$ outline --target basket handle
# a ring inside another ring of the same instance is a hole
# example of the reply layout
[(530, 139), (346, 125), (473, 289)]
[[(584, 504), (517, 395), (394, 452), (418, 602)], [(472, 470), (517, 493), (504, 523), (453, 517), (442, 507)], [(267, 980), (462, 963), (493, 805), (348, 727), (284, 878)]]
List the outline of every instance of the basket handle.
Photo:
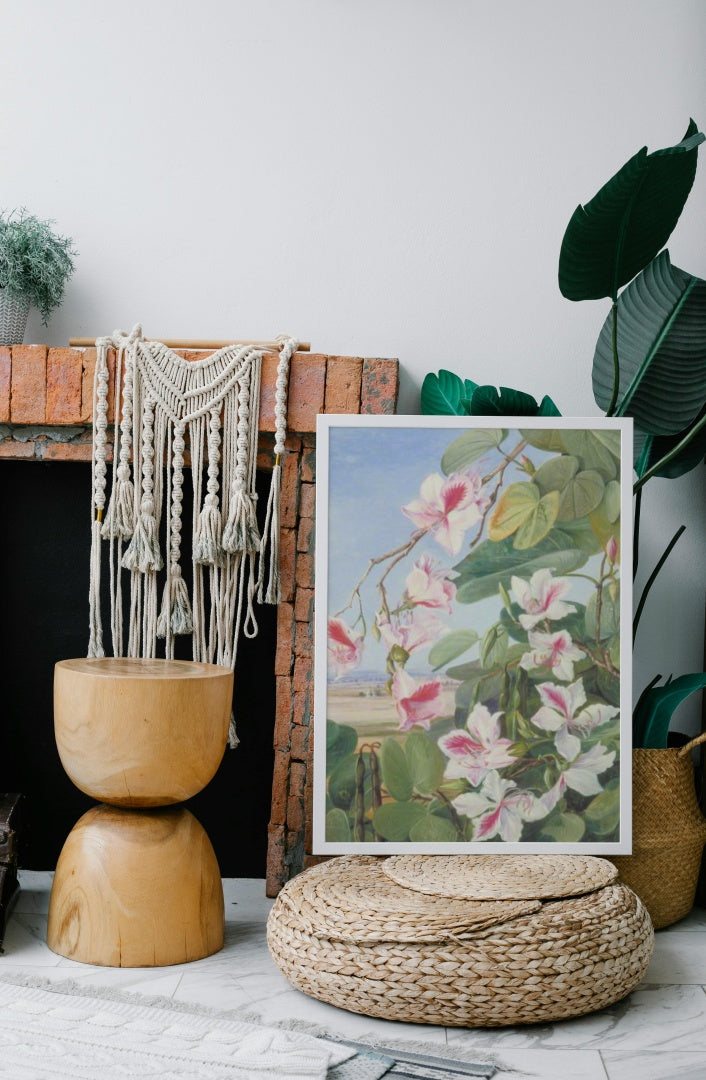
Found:
[(681, 758), (687, 754), (696, 747), (706, 741), (706, 731), (704, 731), (678, 750), (677, 756)]

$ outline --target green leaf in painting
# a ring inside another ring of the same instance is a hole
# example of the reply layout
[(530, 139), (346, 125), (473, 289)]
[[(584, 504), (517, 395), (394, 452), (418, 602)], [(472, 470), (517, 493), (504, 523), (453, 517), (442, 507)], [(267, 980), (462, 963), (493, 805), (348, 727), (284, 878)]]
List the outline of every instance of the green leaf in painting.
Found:
[(463, 399), (469, 399), (477, 385), (470, 380), (463, 380), (458, 376), (448, 370), (442, 369), (435, 376), (432, 372), (426, 375), (422, 385), (421, 396), (421, 414), (426, 415), (467, 415), (467, 410), (463, 403)]
[(326, 746), (327, 764), (329, 771), (334, 763), (356, 750), (358, 735), (354, 728), (348, 725), (339, 724), (328, 719), (326, 729)]
[(562, 438), (563, 430), (556, 429), (520, 429), (520, 436), (531, 445), (546, 452), (563, 453), (566, 449)]
[[(617, 321), (617, 343), (619, 363), (619, 389), (616, 416), (632, 416), (640, 431), (669, 437), (686, 428), (704, 407), (706, 379), (706, 282), (672, 265), (668, 251), (663, 251), (623, 292), (618, 300)], [(605, 410), (609, 407), (613, 390), (614, 371), (612, 314), (605, 322), (598, 339), (593, 364), (593, 389), (596, 402)]]
[(553, 814), (543, 823), (540, 835), (542, 839), (562, 843), (575, 843), (581, 841), (585, 833), (585, 823), (578, 814), (557, 812)]
[(411, 828), (409, 834), (411, 841), (415, 843), (447, 843), (457, 841), (459, 838), (453, 825), (448, 819), (432, 814), (427, 814), (417, 821)]
[(604, 544), (596, 534), (590, 520), (581, 519), (574, 521), (561, 522), (561, 531), (569, 538), (577, 548), (589, 555), (596, 554), (604, 550)]
[(697, 162), (697, 147), (705, 139), (691, 120), (682, 142), (649, 155), (645, 146), (636, 154), (583, 206), (577, 207), (568, 225), (562, 243), (559, 262), (559, 286), (563, 295), (571, 300), (615, 298), (620, 287), (634, 277), (663, 248), (677, 221), (693, 184)]
[(325, 834), (327, 842), (343, 843), (351, 841), (351, 832), (347, 814), (341, 808), (334, 808), (327, 813), (325, 824)]
[(557, 575), (577, 570), (587, 562), (588, 555), (574, 544), (570, 536), (555, 527), (551, 533), (526, 554), (518, 554), (510, 538), (499, 541), (486, 540), (480, 544), (454, 568), (458, 575), (456, 581), (458, 601), (462, 603), (474, 603), (487, 597), (496, 595), (499, 584), (509, 584), (512, 574), (527, 579), (538, 569), (549, 568)]
[(658, 749), (667, 747), (667, 736), (674, 711), (690, 694), (706, 688), (706, 673), (700, 672), (679, 676), (662, 687), (652, 687), (643, 694), (636, 708), (633, 720), (633, 730), (634, 746), (643, 748)]
[(446, 759), (434, 739), (425, 733), (413, 731), (409, 733), (405, 741), (404, 750), (410, 775), (415, 789), (423, 794), (430, 794), (438, 789), (442, 782), (446, 763)]
[(386, 840), (392, 842), (404, 842), (409, 840), (411, 830), (418, 821), (427, 816), (425, 808), (420, 803), (407, 802), (385, 803), (376, 809), (373, 819), (373, 825), (376, 832)]
[(619, 481), (615, 480), (611, 480), (605, 486), (601, 508), (608, 522), (614, 524), (618, 521), (621, 511), (621, 490)]
[(442, 456), (441, 465), (443, 472), (448, 476), (465, 468), (478, 458), (492, 450), (496, 449), (507, 435), (507, 429), (483, 429), (479, 428), (465, 432), (451, 443)]
[(383, 784), (391, 796), (398, 801), (404, 801), (410, 799), (413, 792), (413, 783), (405, 754), (398, 742), (391, 738), (387, 738), (383, 741), (380, 753), (380, 762)]
[(433, 669), (437, 670), (459, 657), (478, 642), (478, 633), (472, 629), (463, 629), (456, 631), (452, 631), (444, 635), (432, 648), (429, 653), (429, 662)]
[(490, 540), (497, 541), (502, 540), (514, 534), (521, 525), (534, 513), (540, 500), (540, 490), (534, 482), (518, 482), (510, 485), (502, 491), (489, 521), (488, 534)]
[(533, 479), (540, 489), (541, 493), (545, 494), (553, 490), (561, 491), (575, 475), (579, 470), (579, 462), (577, 458), (566, 454), (562, 454), (554, 457), (545, 462), (539, 467), (534, 475)]
[(495, 623), (485, 634), (481, 648), (481, 663), (483, 668), (487, 669), (503, 664), (508, 649), (509, 641), (508, 633), (504, 626)]
[(618, 459), (600, 436), (606, 433), (587, 429), (567, 429), (563, 433), (565, 443), (568, 451), (579, 459), (581, 470), (596, 470), (606, 482), (615, 478), (618, 473)]
[(333, 805), (347, 811), (352, 806), (356, 791), (356, 775), (357, 755), (352, 753), (341, 760), (331, 772), (328, 783), (328, 791)]
[(586, 821), (593, 834), (602, 839), (607, 839), (618, 830), (620, 819), (620, 791), (618, 782), (614, 780), (609, 783), (605, 789), (594, 797), (584, 811)]
[(605, 483), (600, 473), (594, 470), (584, 470), (579, 472), (569, 481), (561, 492), (559, 505), (558, 520), (562, 522), (576, 520), (586, 516), (599, 506), (603, 498)]
[(560, 497), (558, 492), (551, 492), (541, 497), (536, 507), (532, 513), (519, 527), (514, 538), (513, 547), (518, 550), (525, 550), (533, 548), (548, 535), (557, 519), (559, 507)]
[(593, 592), (587, 601), (585, 615), (585, 631), (588, 638), (603, 641), (619, 633), (620, 623), (620, 600), (618, 595), (614, 600), (608, 586), (603, 586), (600, 613), (600, 627), (598, 623), (598, 596), (597, 591)]

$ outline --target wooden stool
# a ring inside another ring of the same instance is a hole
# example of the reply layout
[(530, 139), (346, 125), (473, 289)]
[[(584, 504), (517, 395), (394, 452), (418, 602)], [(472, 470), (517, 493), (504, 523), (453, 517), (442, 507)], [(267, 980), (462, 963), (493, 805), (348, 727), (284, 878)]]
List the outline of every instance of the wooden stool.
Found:
[(132, 967), (170, 965), (202, 958), (223, 948), (224, 906), (218, 862), (202, 825), (184, 808), (171, 805), (189, 798), (207, 785), (220, 765), (227, 739), (234, 673), (223, 666), (159, 659), (93, 658), (61, 661), (56, 665), (54, 691), (55, 734), (62, 765), (77, 787), (106, 804), (92, 808), (77, 822), (64, 845), (56, 869), (49, 908), (48, 947), (67, 958), (99, 965)]

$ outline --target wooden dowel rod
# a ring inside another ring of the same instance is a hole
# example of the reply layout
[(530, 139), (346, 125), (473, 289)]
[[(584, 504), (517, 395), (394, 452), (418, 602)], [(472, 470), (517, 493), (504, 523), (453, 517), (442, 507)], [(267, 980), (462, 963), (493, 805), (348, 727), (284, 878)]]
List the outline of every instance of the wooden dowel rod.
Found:
[[(200, 339), (190, 340), (147, 338), (146, 341), (160, 341), (168, 347), (174, 349), (197, 350), (216, 350), (233, 344), (238, 345), (251, 345), (264, 348), (270, 351), (278, 350), (278, 343), (271, 341), (239, 340), (235, 339), (225, 340), (204, 340)], [(95, 345), (95, 339), (87, 337), (71, 337), (69, 341), (69, 346), (74, 348), (91, 347)], [(297, 352), (311, 352), (311, 342), (299, 342)]]

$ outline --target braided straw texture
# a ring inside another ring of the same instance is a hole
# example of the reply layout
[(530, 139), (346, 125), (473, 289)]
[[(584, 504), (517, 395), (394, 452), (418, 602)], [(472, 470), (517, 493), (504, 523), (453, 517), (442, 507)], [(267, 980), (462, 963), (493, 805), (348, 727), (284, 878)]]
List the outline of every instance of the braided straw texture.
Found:
[(8, 295), (6, 290), (0, 288), (0, 346), (7, 346), (23, 343), (30, 304), (28, 299), (13, 297)]
[(337, 860), (335, 877), (325, 863), (295, 878), (283, 895), (283, 903), (309, 934), (351, 943), (390, 941), (399, 942), (441, 942), (468, 937), (478, 930), (539, 910), (542, 904), (537, 900), (487, 902), (470, 900), (455, 900), (414, 892), (397, 884), (383, 872), (384, 860), (369, 856), (347, 856)]
[[(538, 911), (465, 934), (463, 941), (447, 931), (446, 940), (428, 941), (406, 939), (397, 941), (363, 940), (357, 942), (337, 940), (346, 913), (338, 906), (345, 901), (346, 889), (338, 890), (326, 912), (324, 880), (333, 885), (343, 870), (355, 870), (354, 857), (343, 857), (303, 873), (286, 884), (270, 912), (267, 931), (269, 949), (282, 972), (296, 988), (316, 998), (356, 1013), (396, 1020), (451, 1026), (496, 1026), (544, 1022), (577, 1016), (608, 1006), (626, 996), (643, 977), (652, 954), (654, 936), (648, 913), (636, 895), (622, 884), (609, 885), (590, 894), (541, 904)], [(320, 910), (314, 934), (309, 918), (302, 918), (297, 909), (305, 891), (303, 880), (314, 879)], [(386, 917), (375, 905), (375, 884), (371, 884), (369, 905), (379, 926)], [(360, 897), (356, 899), (351, 921), (360, 918)], [(405, 919), (393, 911), (390, 922), (405, 925)], [(324, 936), (330, 919), (334, 928), (331, 937)], [(369, 864), (360, 864), (361, 882)]]
[(617, 879), (617, 871), (607, 860), (589, 856), (544, 854), (540, 855), (473, 855), (443, 856), (405, 855), (389, 857), (384, 864), (384, 872), (400, 885), (424, 893), (445, 897), (455, 897), (478, 900), (503, 900), (544, 899), (583, 894), (610, 884)]
[[(706, 840), (706, 822), (700, 811), (695, 793), (693, 767), (687, 748), (677, 749), (633, 749), (633, 855), (612, 858), (618, 870), (620, 879), (640, 896), (650, 915), (655, 929), (668, 926), (687, 915), (693, 905), (704, 844)], [(690, 746), (703, 740), (698, 738)]]

